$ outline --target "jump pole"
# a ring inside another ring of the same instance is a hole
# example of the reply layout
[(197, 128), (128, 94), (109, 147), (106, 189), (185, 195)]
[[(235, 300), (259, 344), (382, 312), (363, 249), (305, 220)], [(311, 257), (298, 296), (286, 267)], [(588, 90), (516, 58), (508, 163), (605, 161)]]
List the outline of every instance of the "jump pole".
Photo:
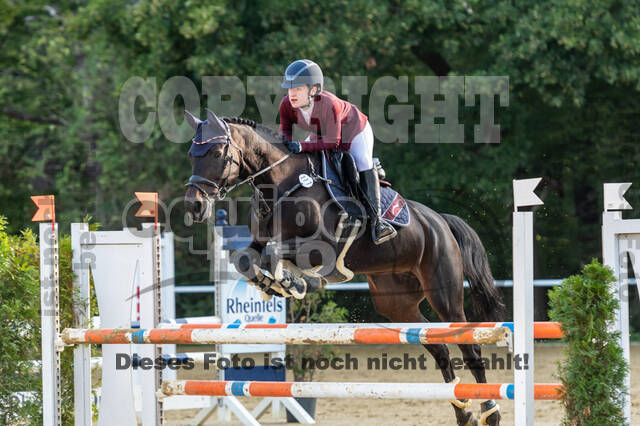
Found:
[(508, 343), (511, 336), (510, 329), (506, 327), (486, 328), (382, 328), (334, 327), (327, 324), (320, 327), (263, 328), (177, 329), (64, 329), (61, 338), (65, 344), (125, 344), (129, 343), (166, 344), (487, 344)]
[[(245, 324), (210, 322), (197, 322), (193, 323), (187, 322), (163, 322), (157, 328), (176, 329), (286, 329), (306, 329), (322, 327), (357, 328), (361, 329), (370, 328), (409, 328), (432, 329), (477, 328), (497, 328), (504, 327), (508, 328), (513, 332), (514, 322), (479, 322), (457, 323), (453, 322), (423, 323), (342, 323), (320, 324), (295, 323), (287, 324), (257, 324), (251, 323)], [(556, 322), (533, 322), (534, 338), (539, 339), (562, 339), (562, 332), (560, 323)]]
[[(514, 384), (485, 384), (417, 383), (346, 383), (324, 382), (283, 382), (178, 380), (163, 382), (162, 388), (158, 391), (157, 396), (163, 398), (174, 395), (244, 396), (253, 397), (294, 397), (317, 398), (362, 398), (387, 399), (514, 399)], [(536, 384), (534, 394), (535, 399), (544, 400), (556, 400), (563, 385), (557, 384)]]

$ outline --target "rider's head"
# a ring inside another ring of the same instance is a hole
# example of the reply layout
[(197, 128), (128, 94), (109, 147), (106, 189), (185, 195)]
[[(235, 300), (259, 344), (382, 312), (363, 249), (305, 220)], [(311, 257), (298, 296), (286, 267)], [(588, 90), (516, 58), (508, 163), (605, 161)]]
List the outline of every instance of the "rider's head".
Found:
[(323, 88), (323, 75), (319, 65), (309, 60), (303, 59), (292, 62), (286, 69), (281, 87), (288, 89), (289, 98), (293, 107), (298, 108), (304, 108), (309, 106), (313, 97), (321, 92)]

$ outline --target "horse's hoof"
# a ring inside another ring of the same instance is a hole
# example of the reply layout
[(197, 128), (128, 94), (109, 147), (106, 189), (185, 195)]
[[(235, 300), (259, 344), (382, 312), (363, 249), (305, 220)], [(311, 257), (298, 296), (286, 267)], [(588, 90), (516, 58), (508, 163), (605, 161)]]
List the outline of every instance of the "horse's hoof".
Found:
[(269, 286), (262, 283), (249, 280), (247, 280), (247, 283), (261, 291), (261, 295), (263, 299), (267, 302), (271, 301), (272, 296), (280, 296), (280, 293), (279, 293)]
[(273, 295), (286, 297), (290, 296), (289, 292), (282, 288), (277, 281), (274, 280), (274, 278), (269, 271), (263, 269), (256, 265), (253, 265), (255, 277), (258, 286), (262, 291), (268, 295)]
[(273, 296), (264, 292), (260, 292), (261, 296), (265, 302), (270, 302)]
[(284, 270), (283, 273), (283, 280), (280, 282), (285, 285), (287, 291), (290, 292), (293, 297), (297, 299), (302, 299), (306, 296), (307, 292), (307, 284), (305, 280), (297, 277), (288, 271)]
[(293, 297), (299, 300), (303, 299), (307, 293), (307, 285), (306, 281), (294, 277), (292, 284), (289, 290)]
[(500, 422), (501, 416), (499, 412), (499, 405), (496, 404), (494, 400), (488, 400), (481, 404), (481, 415), (480, 419), (481, 421), (481, 425), (498, 426)]

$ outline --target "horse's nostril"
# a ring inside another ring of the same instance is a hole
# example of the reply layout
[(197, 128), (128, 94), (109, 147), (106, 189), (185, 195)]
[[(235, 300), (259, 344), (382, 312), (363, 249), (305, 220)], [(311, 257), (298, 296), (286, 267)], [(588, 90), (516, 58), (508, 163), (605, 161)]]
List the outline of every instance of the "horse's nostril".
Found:
[(195, 199), (185, 199), (185, 210), (189, 212), (196, 212), (200, 207), (200, 202)]
[(185, 199), (185, 224), (190, 226), (190, 223), (196, 222), (200, 222), (207, 218), (210, 214), (211, 204), (205, 200), (203, 200), (196, 198), (192, 198), (190, 199)]

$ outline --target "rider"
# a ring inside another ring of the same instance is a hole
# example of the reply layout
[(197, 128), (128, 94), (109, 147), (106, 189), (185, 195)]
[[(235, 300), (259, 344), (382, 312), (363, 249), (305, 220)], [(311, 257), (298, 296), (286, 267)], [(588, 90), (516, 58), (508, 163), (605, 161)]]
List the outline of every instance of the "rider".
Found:
[[(293, 153), (322, 151), (334, 148), (350, 152), (354, 159), (360, 176), (360, 186), (367, 199), (364, 204), (372, 224), (372, 237), (375, 244), (380, 244), (396, 236), (396, 230), (381, 217), (379, 178), (372, 161), (374, 138), (372, 130), (367, 118), (356, 106), (323, 89), (323, 74), (319, 66), (310, 60), (303, 59), (294, 61), (287, 67), (281, 87), (288, 89), (288, 95), (283, 98), (279, 106), (280, 124), (280, 132), (287, 147)], [(293, 123), (311, 134), (305, 141), (292, 141)]]

